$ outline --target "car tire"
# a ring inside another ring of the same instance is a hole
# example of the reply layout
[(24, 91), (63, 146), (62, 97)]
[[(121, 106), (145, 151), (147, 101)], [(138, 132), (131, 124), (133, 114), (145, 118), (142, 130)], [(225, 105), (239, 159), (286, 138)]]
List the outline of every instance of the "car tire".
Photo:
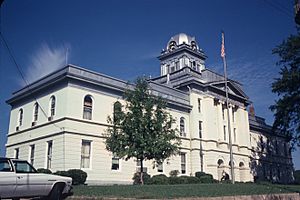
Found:
[(51, 191), (51, 192), (48, 198), (50, 200), (61, 200), (63, 199), (62, 194), (62, 189), (63, 187), (57, 184), (56, 184)]

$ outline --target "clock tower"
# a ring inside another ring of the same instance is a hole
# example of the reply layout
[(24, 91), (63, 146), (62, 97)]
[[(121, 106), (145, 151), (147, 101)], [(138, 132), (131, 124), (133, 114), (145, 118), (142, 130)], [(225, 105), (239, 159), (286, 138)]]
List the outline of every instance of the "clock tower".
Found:
[(196, 71), (201, 72), (205, 67), (205, 59), (207, 58), (204, 53), (199, 47), (194, 37), (189, 36), (184, 33), (181, 33), (171, 37), (167, 45), (166, 50), (162, 50), (161, 55), (158, 57), (160, 61), (161, 65), (161, 76), (167, 75), (179, 70), (185, 67), (189, 67)]

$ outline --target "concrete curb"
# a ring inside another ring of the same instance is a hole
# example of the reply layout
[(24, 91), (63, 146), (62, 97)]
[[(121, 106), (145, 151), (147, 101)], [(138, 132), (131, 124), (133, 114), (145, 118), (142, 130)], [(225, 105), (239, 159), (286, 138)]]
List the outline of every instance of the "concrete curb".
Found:
[[(234, 196), (214, 197), (195, 197), (179, 198), (175, 198), (175, 200), (300, 200), (300, 195), (297, 193), (286, 193), (284, 194), (275, 194), (255, 195), (250, 195)], [(72, 196), (67, 198), (67, 200), (138, 200), (135, 198), (123, 198), (119, 197), (117, 198), (107, 197), (97, 197), (79, 196)], [(155, 199), (143, 199), (146, 200), (157, 200)]]

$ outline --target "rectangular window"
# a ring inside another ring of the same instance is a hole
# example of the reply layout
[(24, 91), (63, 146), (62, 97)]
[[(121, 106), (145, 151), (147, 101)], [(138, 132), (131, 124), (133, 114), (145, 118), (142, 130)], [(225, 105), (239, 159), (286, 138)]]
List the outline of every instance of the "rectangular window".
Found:
[(92, 102), (90, 102), (86, 101), (87, 102), (84, 102), (83, 117), (83, 119), (86, 119), (91, 120), (92, 118)]
[(235, 111), (233, 107), (232, 110), (232, 121), (235, 122)]
[(163, 172), (163, 162), (161, 162), (157, 164), (157, 171), (159, 172)]
[(275, 142), (275, 150), (277, 156), (279, 153), (278, 141), (276, 139)]
[(186, 153), (180, 153), (181, 159), (181, 173), (184, 174), (186, 173)]
[(89, 168), (90, 166), (90, 157), (91, 145), (91, 141), (83, 140), (82, 139), (81, 155), (81, 168)]
[(236, 144), (237, 139), (236, 128), (233, 129), (234, 135), (234, 141)]
[(33, 165), (34, 165), (34, 159), (35, 149), (35, 145), (30, 145), (30, 164)]
[(177, 70), (181, 69), (180, 68), (179, 61), (176, 61), (175, 64), (176, 71)]
[(171, 66), (171, 71), (170, 69), (171, 73), (175, 71), (175, 66)]
[(112, 158), (112, 165), (111, 169), (114, 170), (119, 170), (119, 157), (118, 157), (114, 154)]
[(202, 136), (202, 121), (199, 121), (199, 137), (201, 140)]
[(19, 157), (19, 148), (16, 148), (14, 151), (14, 158), (18, 159)]
[(47, 169), (51, 169), (52, 165), (52, 149), (53, 143), (54, 142), (51, 141), (47, 142)]
[(226, 140), (226, 126), (223, 126), (224, 139), (225, 142)]
[(202, 99), (198, 98), (198, 112), (201, 113), (201, 100)]
[(222, 117), (224, 121), (225, 119), (225, 105), (223, 103), (222, 108)]

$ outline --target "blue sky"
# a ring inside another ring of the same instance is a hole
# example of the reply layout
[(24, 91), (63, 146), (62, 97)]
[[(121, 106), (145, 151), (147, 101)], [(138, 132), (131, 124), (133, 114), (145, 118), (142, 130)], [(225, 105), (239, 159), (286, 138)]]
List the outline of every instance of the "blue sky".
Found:
[[(212, 0), (208, 1), (192, 0), (178, 1), (172, 0), (152, 0), (104, 1), (54, 0), (50, 1), (40, 0), (28, 0), (24, 1), (12, 0), (7, 0), (2, 4), (1, 21), (1, 30), (28, 82), (38, 79), (43, 75), (62, 67), (65, 63), (66, 48), (68, 51), (68, 62), (73, 64), (126, 80), (132, 80), (138, 76), (145, 75), (158, 76), (160, 72), (159, 62), (157, 58), (171, 36), (181, 32), (194, 36), (208, 57), (205, 67), (223, 73), (222, 62), (220, 55), (220, 32), (224, 29), (226, 36), (226, 51), (229, 77), (240, 81), (244, 86), (244, 90), (254, 103), (256, 114), (265, 118), (269, 124), (273, 122), (272, 112), (267, 108), (276, 100), (276, 95), (272, 94), (270, 86), (274, 78), (278, 77), (279, 68), (274, 65), (278, 58), (271, 54), (272, 49), (282, 42), (287, 36), (296, 32), (295, 24), (293, 20), (293, 0), (255, 0), (249, 1), (227, 0)], [(4, 147), (8, 126), (10, 108), (5, 102), (13, 92), (25, 85), (2, 43), (1, 45), (0, 54), (0, 113), (0, 155), (4, 155)], [(295, 168), (300, 169), (299, 151), (294, 153)]]

